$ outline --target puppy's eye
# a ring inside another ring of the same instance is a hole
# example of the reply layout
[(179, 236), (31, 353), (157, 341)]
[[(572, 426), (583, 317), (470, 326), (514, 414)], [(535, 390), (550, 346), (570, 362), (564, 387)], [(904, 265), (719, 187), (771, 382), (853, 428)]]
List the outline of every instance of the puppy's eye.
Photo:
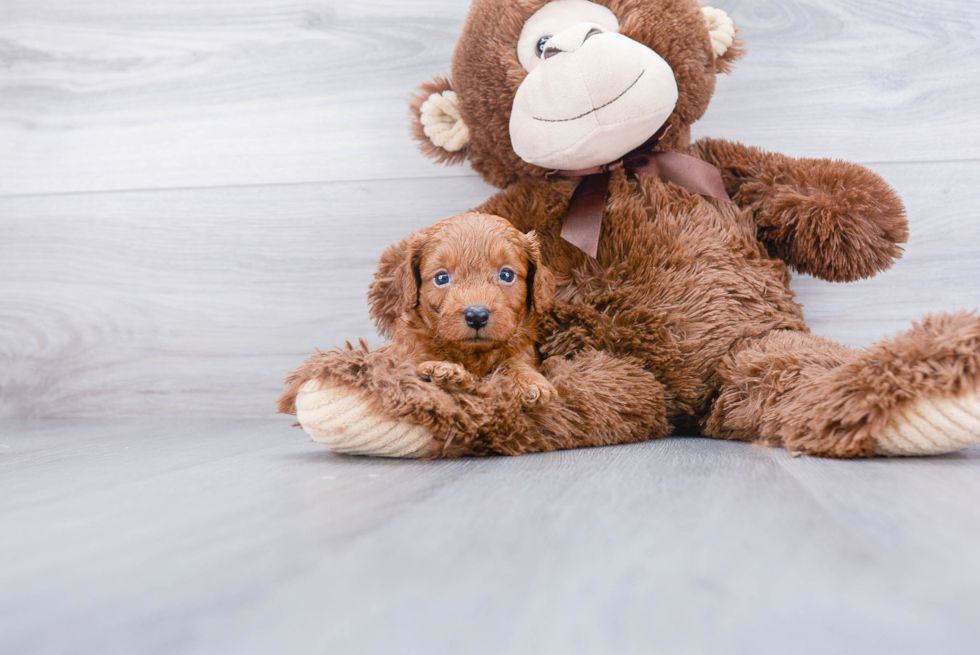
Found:
[(545, 36), (540, 39), (536, 47), (537, 51), (539, 57), (543, 55), (544, 49), (547, 43), (552, 37), (550, 36)]
[(435, 286), (440, 287), (444, 287), (449, 285), (451, 281), (450, 275), (446, 272), (437, 273), (433, 279)]
[(500, 281), (504, 284), (513, 284), (516, 279), (516, 275), (514, 271), (508, 268), (504, 268), (500, 270), (498, 276)]

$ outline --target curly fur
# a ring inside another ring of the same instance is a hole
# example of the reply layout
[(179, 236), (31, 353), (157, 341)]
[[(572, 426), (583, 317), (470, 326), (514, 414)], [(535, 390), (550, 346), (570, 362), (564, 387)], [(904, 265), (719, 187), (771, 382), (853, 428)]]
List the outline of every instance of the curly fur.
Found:
[[(385, 346), (398, 354), (402, 361), (415, 363), (420, 376), (452, 389), (474, 389), (477, 379), (493, 374), (501, 386), (505, 384), (523, 394), (527, 404), (547, 404), (555, 390), (536, 370), (539, 362), (536, 346), (539, 323), (552, 302), (555, 287), (550, 271), (542, 265), (539, 246), (534, 233), (524, 235), (502, 218), (475, 213), (453, 216), (410, 236), (400, 264), (394, 269), (392, 285), (401, 289), (401, 301), (394, 306), (399, 315), (392, 332), (392, 341)], [(476, 306), (488, 312), (488, 323), (476, 329), (466, 322), (465, 313)], [(443, 287), (437, 286), (433, 278), (442, 272), (451, 281)], [(500, 272), (506, 268), (515, 278), (507, 283), (501, 281)]]

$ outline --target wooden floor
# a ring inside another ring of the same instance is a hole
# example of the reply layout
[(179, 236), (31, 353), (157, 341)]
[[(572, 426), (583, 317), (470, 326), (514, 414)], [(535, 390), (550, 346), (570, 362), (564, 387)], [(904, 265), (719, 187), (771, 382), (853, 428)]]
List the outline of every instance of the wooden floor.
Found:
[(791, 457), (783, 451), (704, 439), (673, 438), (639, 445), (534, 456), (425, 463), (355, 458), (328, 453), (282, 422), (266, 420), (119, 419), (3, 422), (0, 443), (0, 653), (40, 653), (427, 653), (620, 653), (976, 653), (980, 637), (980, 450), (931, 459), (843, 462)]
[[(731, 443), (679, 438), (635, 446), (510, 459), (427, 463), (355, 459), (329, 454), (271, 413), (283, 376), (313, 350), (374, 334), (363, 297), (381, 249), (410, 231), (478, 204), (494, 192), (467, 168), (444, 168), (423, 160), (408, 136), (406, 98), (417, 85), (447, 69), (469, 0), (84, 0), (3, 0), (0, 4), (0, 653), (579, 653), (975, 653), (980, 638), (980, 449), (931, 460), (829, 462)], [(750, 54), (719, 84), (714, 103), (694, 134), (725, 137), (797, 156), (837, 157), (862, 162), (893, 183), (907, 203), (912, 234), (905, 258), (873, 280), (838, 286), (799, 276), (793, 282), (814, 332), (862, 347), (930, 312), (980, 308), (980, 1), (957, 0), (718, 0), (740, 27)]]

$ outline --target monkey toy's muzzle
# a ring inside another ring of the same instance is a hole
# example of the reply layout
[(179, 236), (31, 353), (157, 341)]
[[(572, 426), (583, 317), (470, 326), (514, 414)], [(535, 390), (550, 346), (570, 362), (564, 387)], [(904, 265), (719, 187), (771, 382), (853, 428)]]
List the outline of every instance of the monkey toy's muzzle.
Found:
[(623, 35), (608, 31), (596, 23), (580, 23), (564, 30), (548, 40), (540, 61), (527, 76), (517, 92), (510, 121), (510, 135), (515, 152), (526, 162), (551, 169), (568, 170), (586, 169), (615, 161), (642, 144), (662, 127), (673, 111), (678, 99), (678, 90), (671, 67), (653, 50)]

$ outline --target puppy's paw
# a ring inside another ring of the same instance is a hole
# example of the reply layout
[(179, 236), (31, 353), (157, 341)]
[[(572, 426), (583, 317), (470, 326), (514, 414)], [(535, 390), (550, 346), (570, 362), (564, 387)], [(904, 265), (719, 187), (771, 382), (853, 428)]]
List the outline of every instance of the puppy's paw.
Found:
[(567, 361), (564, 357), (557, 356), (553, 356), (544, 360), (541, 366), (541, 370), (543, 374), (550, 377), (561, 365)]
[(419, 365), (417, 369), (418, 374), (422, 379), (430, 381), (447, 390), (454, 390), (469, 387), (473, 381), (473, 376), (463, 367), (456, 363), (441, 361), (428, 361)]
[(557, 394), (556, 389), (548, 382), (542, 378), (541, 380), (518, 385), (519, 390), (523, 406), (527, 408), (534, 408), (543, 407), (550, 403)]

